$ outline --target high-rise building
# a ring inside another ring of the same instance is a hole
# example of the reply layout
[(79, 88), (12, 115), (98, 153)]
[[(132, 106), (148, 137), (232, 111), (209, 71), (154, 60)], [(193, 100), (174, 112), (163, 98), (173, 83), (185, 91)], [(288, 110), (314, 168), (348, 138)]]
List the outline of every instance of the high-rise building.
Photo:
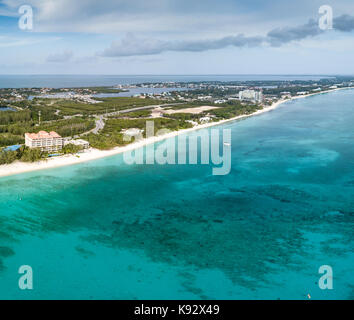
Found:
[(53, 152), (58, 151), (62, 149), (64, 145), (64, 139), (57, 133), (53, 131), (49, 133), (45, 131), (41, 131), (36, 134), (37, 133), (26, 133), (25, 136), (25, 145), (30, 148), (39, 148), (43, 151), (49, 152)]
[(239, 100), (241, 101), (245, 101), (262, 102), (263, 100), (263, 95), (261, 91), (249, 90), (239, 91)]

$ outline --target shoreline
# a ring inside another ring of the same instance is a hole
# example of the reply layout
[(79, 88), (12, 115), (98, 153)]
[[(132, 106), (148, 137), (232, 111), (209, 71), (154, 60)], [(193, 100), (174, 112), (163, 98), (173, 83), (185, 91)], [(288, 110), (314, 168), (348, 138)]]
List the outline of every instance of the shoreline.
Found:
[(50, 169), (83, 163), (120, 154), (129, 151), (170, 138), (186, 133), (210, 127), (221, 125), (225, 123), (242, 119), (262, 114), (276, 109), (283, 104), (287, 102), (316, 95), (329, 93), (331, 92), (348, 89), (354, 89), (353, 87), (349, 87), (345, 88), (340, 88), (298, 96), (278, 101), (269, 106), (248, 115), (242, 115), (232, 118), (219, 121), (199, 125), (192, 128), (176, 131), (159, 136), (150, 137), (137, 142), (134, 142), (126, 146), (114, 148), (110, 150), (101, 150), (90, 148), (87, 152), (81, 153), (79, 157), (75, 155), (69, 155), (61, 156), (56, 158), (48, 159), (32, 163), (19, 162), (19, 161), (6, 165), (0, 165), (0, 178), (35, 171)]

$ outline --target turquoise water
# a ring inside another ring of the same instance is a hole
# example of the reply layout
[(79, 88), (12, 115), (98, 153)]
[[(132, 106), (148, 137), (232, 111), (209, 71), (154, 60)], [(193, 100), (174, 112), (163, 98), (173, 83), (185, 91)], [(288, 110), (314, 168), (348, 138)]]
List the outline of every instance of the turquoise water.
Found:
[[(307, 299), (307, 293), (314, 299), (354, 299), (354, 147), (354, 90), (346, 90), (290, 102), (269, 113), (220, 126), (232, 130), (232, 172), (226, 176), (213, 176), (210, 165), (156, 165), (127, 166), (120, 155), (83, 164), (0, 179), (0, 298), (35, 299), (278, 299)], [(18, 268), (22, 265), (31, 265), (34, 275), (34, 290), (24, 292), (18, 288)], [(333, 269), (333, 290), (320, 290), (318, 268), (323, 265), (330, 265)]]

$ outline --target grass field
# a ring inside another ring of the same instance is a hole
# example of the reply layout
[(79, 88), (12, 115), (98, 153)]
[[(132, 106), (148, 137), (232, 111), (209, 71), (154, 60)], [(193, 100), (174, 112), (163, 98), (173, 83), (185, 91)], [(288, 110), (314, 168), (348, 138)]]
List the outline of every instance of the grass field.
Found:
[(89, 104), (77, 101), (64, 99), (53, 99), (37, 98), (33, 100), (33, 103), (38, 106), (40, 106), (50, 111), (56, 112), (57, 110), (61, 111), (58, 113), (63, 116), (70, 116), (79, 114), (84, 115), (88, 115), (101, 114), (138, 107), (141, 107), (151, 105), (155, 105), (159, 103), (163, 103), (163, 101), (159, 101), (152, 99), (145, 99), (126, 97), (112, 97), (110, 98), (97, 98), (98, 103), (94, 104)]

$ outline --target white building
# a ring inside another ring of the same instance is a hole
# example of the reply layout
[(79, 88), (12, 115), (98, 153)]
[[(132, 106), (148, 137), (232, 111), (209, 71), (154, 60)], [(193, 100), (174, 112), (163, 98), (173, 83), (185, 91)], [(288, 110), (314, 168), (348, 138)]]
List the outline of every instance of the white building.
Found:
[(199, 119), (200, 123), (207, 123), (211, 121), (211, 117), (209, 116), (204, 116), (206, 117), (202, 117)]
[(53, 131), (49, 133), (45, 131), (41, 131), (36, 134), (37, 133), (26, 133), (25, 136), (25, 145), (30, 148), (39, 148), (43, 151), (49, 152), (53, 152), (58, 151), (62, 149), (64, 145), (64, 139), (57, 133)]
[(197, 99), (202, 101), (207, 100), (211, 100), (212, 98), (212, 96), (198, 96), (198, 98)]
[(90, 146), (89, 142), (85, 140), (81, 139), (77, 139), (75, 140), (71, 140), (65, 141), (65, 145), (72, 144), (76, 146), (82, 147), (82, 149), (88, 149)]
[(198, 125), (199, 123), (195, 121), (191, 120), (187, 120), (185, 121), (193, 125), (193, 127)]
[(130, 128), (128, 129), (124, 129), (120, 132), (122, 133), (126, 136), (131, 137), (139, 137), (143, 138), (142, 137), (143, 130), (138, 128)]
[(218, 104), (222, 104), (227, 102), (227, 100), (221, 99), (222, 100), (217, 100), (213, 103)]
[(263, 95), (261, 91), (249, 90), (244, 90), (239, 92), (239, 100), (241, 101), (245, 101), (262, 102), (263, 100)]

